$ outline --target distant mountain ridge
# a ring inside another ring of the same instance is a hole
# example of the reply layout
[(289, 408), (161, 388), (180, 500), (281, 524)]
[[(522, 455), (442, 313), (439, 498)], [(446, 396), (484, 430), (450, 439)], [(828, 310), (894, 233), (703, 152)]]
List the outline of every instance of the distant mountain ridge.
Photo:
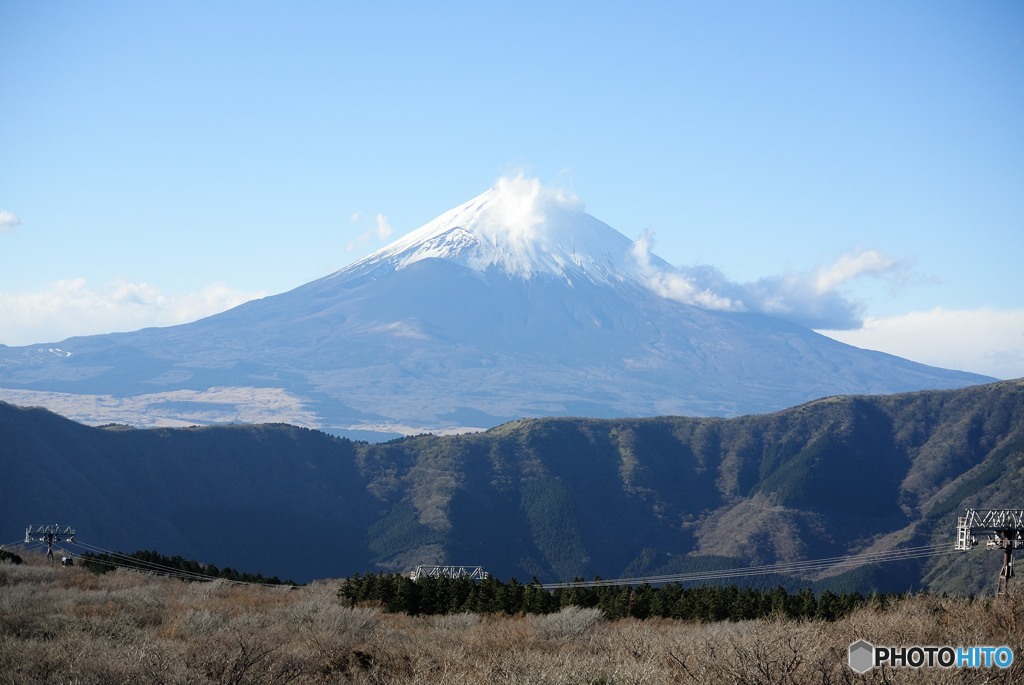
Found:
[(421, 563), (479, 563), (501, 578), (555, 580), (597, 576), (612, 578), (803, 561), (935, 544), (949, 553), (882, 565), (861, 565), (836, 574), (759, 578), (750, 582), (827, 583), (838, 589), (901, 591), (911, 588), (991, 593), (1002, 560), (985, 549), (952, 555), (956, 518), (966, 508), (1020, 508), (1024, 482), (1024, 379), (955, 390), (827, 398), (769, 414), (733, 418), (531, 419), (511, 422), (482, 433), (457, 436), (422, 435), (379, 444), (357, 443), (291, 425), (270, 425), (138, 430), (120, 426), (89, 428), (44, 411), (0, 404), (0, 521), (6, 521), (2, 540), (16, 540), (26, 525), (54, 521), (76, 526), (81, 540), (110, 550), (148, 549), (300, 580), (380, 569), (406, 571)]
[(782, 319), (761, 314), (703, 309), (660, 297), (645, 282), (644, 269), (670, 267), (652, 254), (637, 260), (631, 240), (581, 210), (571, 199), (531, 184), (509, 189), (499, 185), (352, 265), (286, 293), (264, 298), (186, 325), (68, 339), (57, 343), (0, 349), (0, 400), (48, 407), (68, 417), (91, 424), (115, 422), (144, 426), (281, 421), (356, 437), (480, 430), (520, 417), (701, 415), (728, 416), (776, 410), (823, 396), (962, 387), (993, 380), (979, 375), (933, 368), (888, 355), (850, 347)]

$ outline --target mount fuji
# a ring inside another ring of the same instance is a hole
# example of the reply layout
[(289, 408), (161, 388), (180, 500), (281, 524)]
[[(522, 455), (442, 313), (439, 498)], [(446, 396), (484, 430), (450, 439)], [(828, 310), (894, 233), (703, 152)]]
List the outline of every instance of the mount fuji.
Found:
[[(424, 432), (457, 432), (491, 427), (513, 418), (546, 416), (633, 417), (671, 414), (725, 416), (773, 411), (827, 395), (876, 394), (969, 386), (993, 380), (983, 376), (936, 368), (842, 344), (782, 318), (721, 306), (703, 307), (667, 299), (651, 288), (650, 274), (673, 268), (652, 254), (639, 255), (633, 241), (583, 211), (572, 198), (521, 179), (500, 181), (495, 187), (351, 265), (285, 293), (256, 300), (190, 324), (68, 339), (57, 343), (0, 348), (0, 401), (43, 406), (84, 423), (124, 423), (141, 426), (280, 421), (356, 437), (383, 437)], [(714, 295), (696, 292), (695, 303)]]

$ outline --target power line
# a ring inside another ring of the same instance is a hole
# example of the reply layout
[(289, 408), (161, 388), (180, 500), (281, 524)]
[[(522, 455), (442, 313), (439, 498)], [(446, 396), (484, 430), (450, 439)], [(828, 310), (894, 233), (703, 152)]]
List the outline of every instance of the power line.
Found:
[[(91, 555), (88, 562), (104, 566), (152, 573), (189, 581), (213, 582), (218, 580), (227, 584), (273, 588), (294, 588), (299, 586), (283, 583), (267, 583), (232, 579), (178, 568), (110, 550), (75, 539), (66, 541), (83, 549), (88, 553), (106, 555), (106, 558)], [(39, 538), (15, 543), (23, 551), (30, 550), (42, 544), (44, 540)], [(47, 547), (48, 556), (52, 555), (53, 541)], [(63, 553), (71, 555), (70, 551), (57, 547)]]
[(150, 572), (178, 578), (183, 580), (204, 581), (208, 582), (217, 580), (234, 585), (252, 586), (270, 588), (293, 588), (298, 586), (281, 583), (265, 583), (254, 581), (246, 581), (220, 577), (193, 571), (189, 571), (123, 554), (76, 540), (75, 544), (89, 551), (106, 555), (110, 558), (106, 560), (91, 557), (89, 562), (95, 562), (118, 568), (125, 568)]
[[(540, 584), (540, 588), (548, 590), (581, 587), (629, 586), (644, 584), (657, 584), (713, 581), (774, 574), (788, 575), (870, 564), (909, 560), (956, 553), (956, 549), (944, 544), (933, 544), (921, 546), (842, 556), (745, 567), (610, 579), (596, 579), (589, 581), (572, 581)], [(106, 555), (107, 559), (91, 556), (90, 562), (117, 568), (125, 568), (144, 571), (191, 581), (208, 581), (220, 580), (228, 584), (260, 587), (293, 588), (297, 586), (261, 582), (236, 580), (178, 568), (105, 549), (76, 539), (68, 539), (67, 541), (92, 553)], [(29, 549), (43, 539), (37, 537), (26, 541)]]
[(778, 574), (782, 575), (850, 566), (898, 561), (955, 553), (956, 549), (951, 549), (946, 545), (928, 545), (924, 546), (819, 559), (726, 569), (614, 579), (597, 579), (590, 581), (577, 581), (542, 584), (542, 589), (553, 589), (579, 587), (593, 587), (623, 585), (656, 584), (675, 582), (694, 582), (735, 578), (750, 576)]
[(126, 563), (119, 563), (115, 561), (103, 560), (91, 557), (90, 562), (95, 561), (112, 566), (126, 568), (134, 568), (138, 570), (146, 570), (165, 575), (175, 576), (184, 579), (209, 581), (216, 580), (217, 576), (188, 571), (111, 551), (80, 541), (76, 543), (90, 552), (104, 554), (114, 560), (121, 560)]

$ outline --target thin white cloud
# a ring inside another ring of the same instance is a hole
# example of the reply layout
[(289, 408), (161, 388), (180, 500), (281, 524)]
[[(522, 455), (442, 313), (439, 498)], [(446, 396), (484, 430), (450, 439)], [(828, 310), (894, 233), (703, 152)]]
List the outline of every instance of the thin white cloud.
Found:
[(216, 282), (198, 291), (181, 295), (166, 295), (153, 285), (120, 281), (97, 288), (90, 287), (84, 278), (56, 281), (41, 291), (25, 293), (0, 293), (0, 321), (4, 322), (0, 335), (0, 344), (21, 345), (62, 340), (73, 335), (86, 335), (184, 323), (220, 312), (257, 297), (262, 297), (266, 293), (245, 293)]
[(905, 261), (893, 259), (877, 251), (854, 250), (815, 270), (764, 278), (752, 283), (732, 283), (716, 268), (709, 266), (671, 268), (652, 255), (653, 237), (648, 231), (634, 243), (633, 254), (648, 287), (666, 298), (712, 310), (759, 312), (782, 317), (812, 328), (839, 341), (859, 347), (881, 351), (933, 366), (968, 371), (1003, 379), (1024, 377), (1024, 309), (1010, 310), (946, 310), (941, 308), (895, 316), (863, 318), (863, 307), (841, 290), (858, 279), (883, 279), (893, 283), (903, 282), (910, 274), (910, 265)]
[(840, 256), (832, 263), (809, 272), (798, 272), (763, 278), (751, 283), (736, 283), (729, 280), (715, 267), (704, 265), (685, 267), (669, 267), (652, 256), (654, 239), (651, 232), (646, 232), (633, 245), (633, 256), (648, 287), (664, 297), (695, 306), (715, 310), (756, 312), (778, 316), (809, 327), (842, 330), (859, 328), (862, 323), (862, 306), (842, 292), (841, 288), (858, 279), (869, 278), (901, 278), (908, 268), (906, 263), (888, 257), (877, 251), (855, 250)]
[(381, 240), (384, 240), (390, 237), (392, 233), (392, 228), (386, 216), (380, 213), (378, 213), (375, 220), (376, 224), (376, 237)]
[(6, 210), (0, 210), (0, 233), (12, 230), (22, 224), (21, 221), (13, 212)]
[(742, 298), (749, 310), (781, 317), (811, 328), (853, 329), (862, 325), (862, 306), (835, 288), (819, 290), (818, 275), (813, 273), (792, 273), (779, 276), (762, 278), (755, 282), (740, 286), (743, 292)]
[(743, 303), (725, 294), (726, 290), (731, 290), (718, 273), (708, 267), (693, 269), (668, 269), (657, 266), (652, 256), (653, 234), (648, 230), (632, 244), (632, 255), (647, 286), (652, 290), (664, 298), (708, 309), (730, 311), (742, 311), (746, 309)]
[[(366, 229), (357, 237), (346, 245), (346, 251), (352, 252), (360, 249), (372, 241), (383, 241), (390, 237), (392, 233), (392, 228), (388, 219), (383, 213), (377, 213), (375, 217), (373, 227)], [(363, 216), (362, 212), (357, 211), (351, 214), (350, 219), (352, 223), (358, 223), (362, 220)]]
[(867, 318), (860, 330), (824, 330), (818, 331), (840, 341), (862, 348), (878, 350), (930, 365), (973, 372), (1004, 379), (1024, 377), (1024, 309), (1000, 310), (985, 308), (974, 310), (948, 310), (937, 308), (929, 311), (915, 312), (896, 316)]
[(840, 256), (833, 264), (818, 269), (815, 285), (817, 292), (824, 293), (834, 290), (838, 286), (851, 280), (865, 276), (875, 276), (887, 274), (899, 266), (899, 262), (886, 256), (875, 250), (864, 251), (857, 250)]

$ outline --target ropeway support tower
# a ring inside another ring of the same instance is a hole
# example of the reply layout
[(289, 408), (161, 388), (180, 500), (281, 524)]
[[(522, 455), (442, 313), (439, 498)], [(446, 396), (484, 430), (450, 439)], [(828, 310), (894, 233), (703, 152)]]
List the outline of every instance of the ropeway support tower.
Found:
[(47, 546), (47, 559), (52, 562), (53, 560), (53, 544), (64, 542), (75, 542), (75, 530), (68, 526), (54, 524), (52, 525), (28, 526), (26, 530), (25, 539), (25, 543), (29, 544), (33, 542), (44, 542)]
[(447, 578), (451, 579), (466, 578), (473, 580), (483, 580), (488, 578), (489, 574), (480, 566), (456, 566), (452, 565), (440, 566), (425, 566), (421, 565), (416, 567), (410, 574), (410, 578), (415, 581), (421, 578)]
[(980, 536), (986, 538), (986, 547), (990, 549), (1003, 549), (1004, 557), (997, 585), (997, 596), (1007, 593), (1009, 580), (1013, 575), (1013, 551), (1024, 546), (1024, 509), (1005, 509), (981, 510), (967, 509), (964, 516), (958, 518), (956, 550), (970, 550), (978, 544)]

